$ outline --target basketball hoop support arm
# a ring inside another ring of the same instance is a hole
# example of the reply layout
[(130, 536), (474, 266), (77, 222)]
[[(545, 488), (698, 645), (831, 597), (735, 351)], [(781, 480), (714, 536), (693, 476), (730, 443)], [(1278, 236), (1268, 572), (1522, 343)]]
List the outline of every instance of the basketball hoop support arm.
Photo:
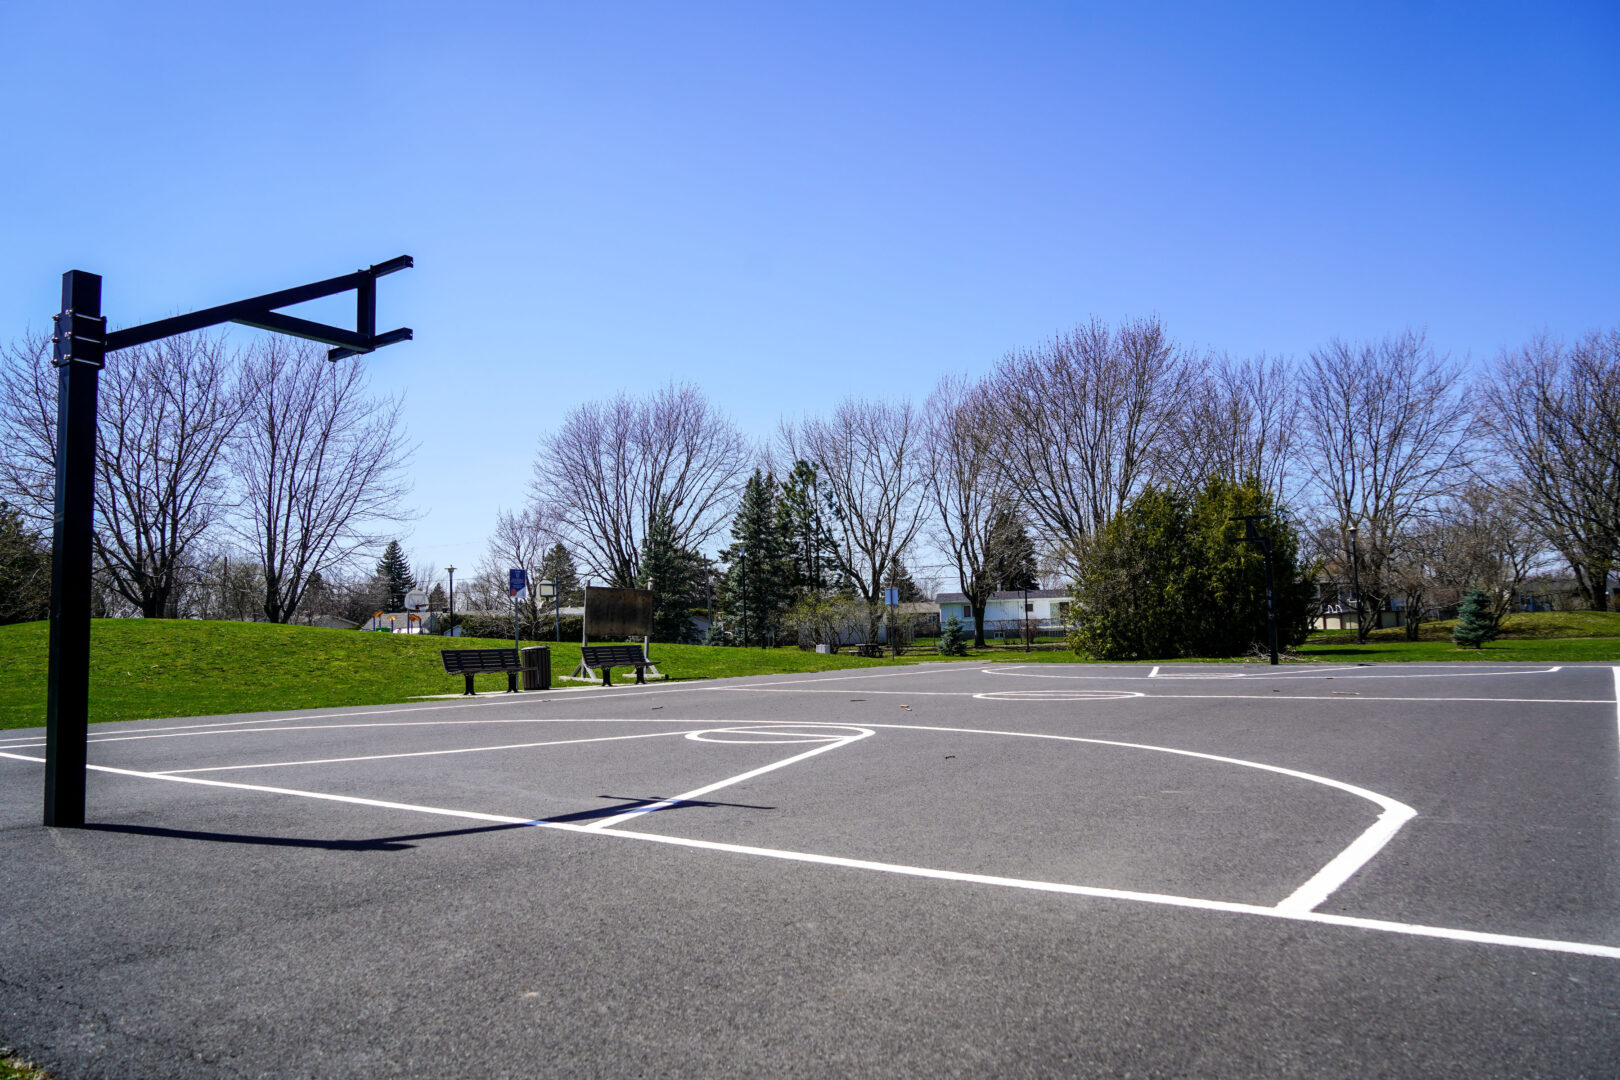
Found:
[[(375, 330), (377, 278), (414, 266), (412, 256), (400, 256), (361, 271), (106, 334), (106, 353), (229, 322), (311, 340), (334, 346), (327, 355), (330, 360), (366, 353), (390, 344), (413, 339), (413, 331), (405, 327), (379, 334)], [(352, 290), (356, 292), (356, 327), (354, 331), (281, 314), (278, 309)]]
[[(107, 353), (230, 322), (329, 344), (328, 360), (363, 354), (414, 337), (409, 327), (376, 333), (376, 279), (415, 265), (411, 256), (401, 256), (354, 273), (109, 333), (102, 311), (101, 275), (79, 270), (65, 272), (62, 282), (62, 311), (55, 317), (53, 365), (58, 369), (57, 437), (47, 692), (47, 723), (43, 821), (46, 826), (76, 827), (84, 825), (88, 716), (97, 403), (99, 375)], [(356, 326), (351, 330), (281, 314), (279, 309), (351, 290), (356, 292)]]

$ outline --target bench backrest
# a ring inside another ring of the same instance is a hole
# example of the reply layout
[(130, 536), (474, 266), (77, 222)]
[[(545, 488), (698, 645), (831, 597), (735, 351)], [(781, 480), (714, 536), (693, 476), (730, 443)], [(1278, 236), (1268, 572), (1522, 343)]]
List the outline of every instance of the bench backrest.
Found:
[(632, 644), (595, 645), (582, 645), (582, 658), (587, 665), (593, 667), (605, 665), (609, 666), (643, 664), (647, 662), (641, 646)]
[(441, 650), (441, 658), (447, 674), (468, 674), (515, 671), (521, 667), (517, 648), (503, 649), (485, 649)]

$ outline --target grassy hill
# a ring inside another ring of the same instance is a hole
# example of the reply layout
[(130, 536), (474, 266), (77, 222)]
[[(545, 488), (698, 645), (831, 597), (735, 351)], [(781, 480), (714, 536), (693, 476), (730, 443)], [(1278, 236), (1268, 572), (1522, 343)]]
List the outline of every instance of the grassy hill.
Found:
[[(92, 621), (91, 711), (96, 721), (395, 703), (426, 695), (458, 693), (463, 682), (442, 672), (440, 648), (510, 647), (512, 641), (370, 633), (258, 623), (112, 619)], [(1402, 629), (1376, 630), (1367, 645), (1356, 645), (1353, 632), (1318, 632), (1298, 651), (1301, 658), (1322, 661), (1620, 661), (1620, 612), (1566, 612), (1510, 615), (1503, 638), (1479, 650), (1458, 648), (1450, 642), (1452, 621), (1425, 624), (1420, 642), (1405, 642)], [(789, 647), (768, 650), (656, 644), (651, 652), (663, 670), (678, 680), (869, 667), (945, 659), (921, 642), (917, 650), (898, 660), (810, 653)], [(0, 729), (42, 725), (45, 719), (47, 623), (0, 626)], [(1033, 652), (1000, 648), (973, 653), (968, 662), (1074, 662), (1080, 658), (1065, 649)], [(567, 675), (579, 661), (578, 643), (539, 642), (552, 648), (553, 675)], [(478, 676), (479, 690), (504, 690), (504, 675)]]
[[(438, 653), (441, 648), (511, 647), (512, 641), (359, 632), (259, 623), (182, 620), (99, 619), (92, 622), (91, 720), (104, 721), (404, 702), (414, 696), (459, 693), (463, 680), (444, 674)], [(651, 654), (665, 672), (680, 679), (891, 665), (897, 661), (808, 653), (795, 648), (759, 650), (657, 644)], [(0, 729), (44, 724), (48, 646), (47, 622), (0, 626)], [(554, 675), (570, 673), (579, 660), (578, 643), (524, 642), (551, 646)], [(479, 690), (505, 689), (504, 675), (478, 676)], [(931, 658), (921, 654), (898, 662), (909, 663)], [(634, 674), (615, 671), (615, 683)]]
[(1620, 612), (1573, 611), (1511, 614), (1504, 619), (1502, 636), (1479, 650), (1458, 647), (1450, 640), (1456, 620), (1439, 620), (1421, 624), (1419, 641), (1407, 642), (1405, 628), (1390, 628), (1371, 631), (1366, 645), (1357, 645), (1354, 630), (1314, 632), (1298, 654), (1314, 660), (1448, 660), (1471, 659), (1536, 661), (1541, 662), (1620, 661)]

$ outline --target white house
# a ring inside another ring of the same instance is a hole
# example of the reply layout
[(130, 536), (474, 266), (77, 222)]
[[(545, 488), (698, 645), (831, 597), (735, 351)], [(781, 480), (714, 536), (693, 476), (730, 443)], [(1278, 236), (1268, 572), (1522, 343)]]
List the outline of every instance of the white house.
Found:
[[(1070, 594), (1067, 590), (1031, 590), (996, 591), (988, 601), (985, 611), (985, 628), (987, 633), (1011, 631), (1028, 619), (1044, 632), (1054, 632), (1065, 623)], [(961, 593), (941, 593), (936, 596), (941, 621), (953, 617), (958, 618), (969, 633), (974, 630), (972, 610), (965, 595)]]

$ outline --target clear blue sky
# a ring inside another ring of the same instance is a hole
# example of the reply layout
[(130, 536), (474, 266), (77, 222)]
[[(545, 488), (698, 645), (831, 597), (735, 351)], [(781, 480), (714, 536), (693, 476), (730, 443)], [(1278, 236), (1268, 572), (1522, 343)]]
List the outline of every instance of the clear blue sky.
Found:
[(1620, 5), (1612, 4), (629, 4), (79, 3), (12, 0), (0, 5), (0, 118), (6, 138), (0, 241), (0, 336), (48, 326), (64, 269), (99, 271), (112, 324), (126, 325), (336, 274), (408, 252), (418, 268), (383, 281), (380, 326), (412, 325), (418, 339), (374, 356), (375, 386), (407, 393), (419, 518), (406, 547), (416, 561), (474, 566), (498, 507), (521, 503), (539, 432), (577, 402), (678, 378), (698, 383), (749, 432), (766, 437), (782, 415), (822, 409), (846, 393), (923, 396), (941, 371), (983, 372), (1001, 354), (1083, 320), (1159, 313), (1179, 340), (1202, 349), (1303, 355), (1332, 336), (1359, 338), (1420, 326), (1442, 350), (1479, 360), (1542, 329), (1566, 335), (1620, 323)]

